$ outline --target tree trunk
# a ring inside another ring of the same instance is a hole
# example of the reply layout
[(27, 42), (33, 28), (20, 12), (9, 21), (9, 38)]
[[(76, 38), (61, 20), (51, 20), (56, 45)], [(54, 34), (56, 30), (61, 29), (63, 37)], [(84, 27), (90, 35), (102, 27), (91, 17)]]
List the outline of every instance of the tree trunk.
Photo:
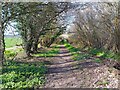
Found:
[(31, 54), (31, 44), (28, 42), (26, 42), (25, 45), (25, 51), (27, 56), (30, 57), (31, 57), (30, 52)]
[(4, 51), (3, 38), (3, 34), (1, 26), (1, 23), (0, 26), (0, 63), (1, 65), (0, 66), (4, 65), (3, 64)]
[(31, 53), (32, 46), (33, 42), (32, 44), (33, 40), (32, 33), (29, 31), (23, 30), (26, 32), (24, 33), (26, 34), (22, 35), (24, 47), (25, 52), (27, 56), (27, 57), (31, 57), (30, 53)]
[(120, 1), (118, 4), (118, 15), (116, 20), (116, 24), (115, 29), (116, 27), (115, 31), (115, 35), (116, 45), (117, 51), (116, 52), (120, 53)]
[(33, 52), (33, 53), (37, 53), (38, 47), (38, 40), (35, 40), (32, 46)]
[(24, 38), (24, 49), (26, 53), (27, 56), (30, 57), (31, 57), (30, 52), (31, 54), (32, 42), (32, 38), (28, 38), (30, 39), (28, 41), (27, 38)]
[(117, 46), (119, 54), (120, 52), (120, 0), (118, 3), (118, 17), (117, 21), (118, 19), (117, 23), (118, 22), (116, 26), (116, 27), (117, 33), (116, 31), (117, 37)]
[[(3, 65), (3, 61), (4, 61), (4, 48), (5, 48), (5, 43), (4, 43), (4, 31), (3, 30), (2, 24), (0, 23), (0, 69), (2, 66)], [(0, 3), (0, 10), (2, 7), (1, 7), (1, 3)], [(0, 16), (2, 15), (0, 14)], [(1, 18), (0, 19), (1, 19)], [(1, 21), (1, 20), (0, 20)]]

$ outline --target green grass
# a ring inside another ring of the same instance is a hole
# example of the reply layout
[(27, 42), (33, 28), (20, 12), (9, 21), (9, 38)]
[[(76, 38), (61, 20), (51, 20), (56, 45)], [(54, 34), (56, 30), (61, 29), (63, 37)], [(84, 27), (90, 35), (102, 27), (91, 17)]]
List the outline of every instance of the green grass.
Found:
[(65, 45), (65, 46), (71, 53), (79, 51), (79, 49), (74, 47), (68, 43), (63, 44)]
[(90, 54), (86, 54), (78, 52), (79, 51), (81, 51), (79, 49), (74, 47), (68, 43), (65, 43), (65, 47), (73, 54), (73, 60), (82, 60), (86, 59), (90, 57)]
[(73, 55), (73, 59), (76, 60), (82, 60), (90, 58), (90, 54), (84, 53), (86, 54), (82, 53), (77, 53)]
[(33, 56), (40, 57), (52, 57), (59, 53), (59, 50), (57, 46), (55, 46), (52, 50), (44, 51), (45, 52), (40, 52), (36, 54), (33, 54)]
[(94, 62), (99, 63), (103, 62), (102, 61), (100, 58), (96, 58), (94, 61)]
[(2, 84), (0, 84), (0, 87), (3, 88), (17, 89), (24, 88), (30, 88), (38, 86), (41, 87), (45, 82), (45, 74), (47, 70), (47, 69), (44, 64), (45, 63), (36, 62), (38, 63), (25, 63), (21, 62), (9, 61), (10, 60), (6, 61), (5, 66), (4, 65), (2, 72), (3, 70), (3, 74), (1, 75), (0, 76), (0, 80), (2, 80)]
[(110, 51), (103, 50), (94, 48), (95, 49), (91, 49), (88, 51), (90, 55), (91, 54), (93, 56), (100, 57), (98, 58), (105, 59), (115, 59), (115, 55), (116, 56), (114, 52)]
[(19, 49), (11, 50), (5, 50), (4, 55), (5, 53), (5, 57), (8, 61), (8, 59), (13, 59), (17, 54), (18, 53), (23, 52), (25, 51), (21, 48), (17, 48)]
[(5, 47), (7, 48), (14, 47), (14, 46), (22, 44), (22, 39), (19, 37), (5, 37)]
[(98, 81), (97, 84), (100, 85), (104, 85), (104, 86), (108, 84), (109, 84), (109, 82), (104, 80), (102, 81)]
[(80, 61), (78, 60), (82, 61), (88, 59), (92, 59), (90, 58), (94, 57), (93, 60), (94, 62), (98, 63), (102, 63), (104, 59), (105, 60), (111, 59), (116, 61), (120, 61), (120, 53), (116, 54), (114, 52), (102, 49), (92, 48), (84, 48), (84, 51), (86, 52), (78, 52), (80, 49), (74, 47), (70, 44), (66, 42), (65, 44), (64, 42), (65, 47), (71, 52), (73, 56), (72, 58), (73, 60), (77, 60)]
[(104, 50), (100, 49), (93, 48), (87, 49), (87, 52), (85, 53), (81, 53), (77, 52), (79, 51), (79, 49), (74, 47), (68, 43), (65, 43), (65, 47), (73, 54), (73, 59), (76, 60), (80, 60), (89, 59), (90, 57), (94, 57), (94, 56), (98, 58), (95, 59), (95, 63), (96, 62), (100, 63), (101, 61), (101, 59), (106, 59), (107, 57), (107, 59), (115, 57), (114, 56), (114, 54), (110, 52), (105, 52)]

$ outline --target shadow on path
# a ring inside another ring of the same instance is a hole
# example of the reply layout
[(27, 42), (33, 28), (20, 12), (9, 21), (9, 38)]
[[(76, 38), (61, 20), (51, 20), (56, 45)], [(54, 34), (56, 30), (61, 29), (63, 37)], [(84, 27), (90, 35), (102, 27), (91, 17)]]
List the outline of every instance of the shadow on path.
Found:
[(84, 74), (80, 74), (82, 73), (84, 69), (88, 69), (88, 71), (91, 67), (92, 68), (100, 67), (101, 65), (97, 63), (90, 61), (92, 60), (87, 60), (87, 62), (83, 61), (78, 61), (72, 60), (72, 54), (66, 49), (64, 45), (60, 45), (62, 46), (59, 46), (60, 52), (57, 56), (53, 57), (51, 60), (47, 61), (51, 63), (47, 65), (48, 69), (48, 71), (46, 75), (47, 76), (46, 79), (46, 83), (44, 87), (47, 88), (53, 88), (51, 87), (60, 88), (75, 87), (84, 87), (84, 83), (82, 79), (81, 81), (81, 79), (86, 76)]
[[(75, 61), (71, 63), (68, 62), (64, 63), (64, 66), (63, 63), (58, 65), (52, 66), (54, 67), (49, 67), (48, 72), (48, 74), (53, 73), (65, 73), (69, 71), (78, 70), (83, 70), (85, 68), (91, 69), (89, 68), (94, 68), (102, 66), (103, 65), (90, 61), (92, 62), (84, 62), (82, 63), (76, 62)], [(68, 64), (67, 65), (67, 63), (68, 63)]]

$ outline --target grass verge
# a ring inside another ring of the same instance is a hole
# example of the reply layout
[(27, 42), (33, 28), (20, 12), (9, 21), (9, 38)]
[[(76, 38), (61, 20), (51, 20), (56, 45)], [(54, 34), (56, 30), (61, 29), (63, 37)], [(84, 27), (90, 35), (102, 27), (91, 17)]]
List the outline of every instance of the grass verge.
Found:
[(114, 53), (113, 52), (100, 49), (93, 48), (87, 49), (87, 52), (80, 52), (80, 49), (74, 47), (68, 43), (65, 43), (65, 47), (73, 54), (73, 59), (76, 60), (83, 60), (88, 59), (92, 57), (94, 57), (94, 61), (98, 63), (102, 62), (103, 59), (113, 59), (114, 60), (118, 58), (118, 55), (114, 55), (116, 54)]

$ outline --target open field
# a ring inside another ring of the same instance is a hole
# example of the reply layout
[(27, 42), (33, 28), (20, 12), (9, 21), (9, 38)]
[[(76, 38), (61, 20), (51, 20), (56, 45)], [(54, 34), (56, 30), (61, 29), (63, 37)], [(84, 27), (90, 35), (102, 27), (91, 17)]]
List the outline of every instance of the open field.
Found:
[(5, 47), (8, 48), (18, 45), (20, 45), (22, 43), (22, 39), (19, 37), (5, 37)]

